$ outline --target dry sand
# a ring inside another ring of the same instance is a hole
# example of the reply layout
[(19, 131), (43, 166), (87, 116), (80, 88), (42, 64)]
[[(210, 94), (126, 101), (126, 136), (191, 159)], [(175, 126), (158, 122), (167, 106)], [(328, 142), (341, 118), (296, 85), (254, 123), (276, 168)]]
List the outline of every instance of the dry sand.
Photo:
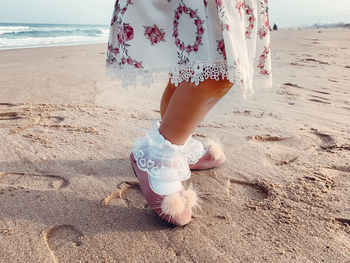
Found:
[(280, 30), (272, 35), (274, 85), (272, 89), (259, 91), (245, 102), (239, 90), (232, 90), (205, 119), (195, 132), (198, 139), (214, 138), (223, 144), (228, 162), (218, 169), (193, 173), (190, 180), (201, 195), (201, 209), (197, 210), (191, 223), (183, 228), (174, 228), (162, 222), (147, 206), (133, 175), (128, 158), (134, 139), (143, 133), (134, 131), (134, 127), (149, 127), (152, 119), (159, 118), (159, 102), (162, 90), (152, 89), (127, 92), (116, 83), (108, 80), (104, 74), (105, 45), (94, 45), (1, 51), (0, 56), (0, 262), (203, 262), (350, 262), (350, 37), (349, 30), (310, 30), (290, 31)]

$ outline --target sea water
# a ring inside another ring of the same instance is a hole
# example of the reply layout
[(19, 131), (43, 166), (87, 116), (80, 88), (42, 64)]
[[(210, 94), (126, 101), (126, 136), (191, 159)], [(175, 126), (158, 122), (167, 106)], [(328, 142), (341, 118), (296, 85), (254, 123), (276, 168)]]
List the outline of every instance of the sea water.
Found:
[(67, 45), (83, 44), (98, 43), (108, 42), (109, 26), (105, 25), (85, 25), (63, 24), (33, 24), (11, 23), (0, 23), (0, 50), (20, 48)]

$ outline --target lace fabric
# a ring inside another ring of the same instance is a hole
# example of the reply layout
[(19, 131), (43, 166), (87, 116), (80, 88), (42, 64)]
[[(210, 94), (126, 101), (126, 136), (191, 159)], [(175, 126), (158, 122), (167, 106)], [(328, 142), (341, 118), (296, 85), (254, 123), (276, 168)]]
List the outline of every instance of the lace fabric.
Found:
[(197, 163), (200, 158), (206, 153), (206, 150), (202, 144), (202, 143), (197, 140), (193, 139), (192, 136), (187, 140), (187, 141), (185, 145), (184, 146), (182, 154), (183, 153), (186, 157), (188, 165), (189, 164), (193, 164)]
[(184, 181), (190, 178), (191, 173), (189, 167), (189, 162), (194, 163), (198, 161), (202, 157), (205, 152), (204, 147), (199, 143), (201, 142), (189, 138), (184, 145), (174, 145), (163, 137), (159, 132), (159, 121), (153, 121), (150, 130), (146, 131), (146, 136), (136, 139), (134, 145), (133, 154), (138, 166), (142, 171), (146, 171), (152, 178), (170, 182), (177, 181)]
[(165, 82), (170, 80), (175, 86), (184, 81), (194, 83), (197, 87), (201, 81), (202, 82), (208, 79), (212, 79), (219, 80), (220, 78), (229, 80), (232, 83), (237, 87), (242, 88), (244, 96), (252, 94), (251, 86), (247, 77), (242, 72), (239, 66), (235, 65), (228, 66), (226, 61), (218, 61), (213, 63), (205, 62), (197, 62), (184, 65), (179, 65), (175, 67), (171, 67), (159, 69), (127, 69), (114, 65), (106, 64), (106, 74), (112, 79), (120, 80), (123, 87), (142, 85), (148, 87), (154, 86), (158, 83), (163, 88)]

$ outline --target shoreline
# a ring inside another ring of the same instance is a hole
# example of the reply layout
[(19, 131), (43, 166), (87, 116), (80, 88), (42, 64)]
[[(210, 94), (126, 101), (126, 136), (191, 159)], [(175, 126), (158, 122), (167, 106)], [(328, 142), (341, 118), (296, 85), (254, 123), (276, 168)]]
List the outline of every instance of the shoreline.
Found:
[(19, 50), (34, 49), (43, 48), (58, 47), (62, 47), (79, 46), (94, 45), (98, 45), (105, 44), (107, 47), (107, 43), (109, 42), (93, 42), (89, 43), (73, 43), (63, 44), (51, 45), (37, 46), (19, 47), (18, 48), (16, 47), (2, 49), (0, 46), (0, 52), (2, 51)]

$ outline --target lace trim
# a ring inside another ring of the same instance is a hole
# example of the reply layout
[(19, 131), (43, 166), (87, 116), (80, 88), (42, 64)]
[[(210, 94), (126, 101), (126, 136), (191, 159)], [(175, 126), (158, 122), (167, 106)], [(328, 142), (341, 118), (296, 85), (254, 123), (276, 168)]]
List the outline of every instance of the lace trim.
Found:
[(194, 139), (193, 140), (192, 135), (187, 141), (183, 149), (183, 153), (187, 158), (188, 165), (189, 164), (194, 164), (198, 162), (200, 158), (204, 156), (206, 152), (206, 150), (200, 141)]
[[(206, 152), (206, 150), (200, 141), (197, 140), (192, 138), (192, 134), (187, 140), (183, 147), (180, 148), (180, 152), (186, 157), (188, 164), (194, 164), (198, 162), (200, 158), (204, 156)], [(160, 125), (160, 121), (156, 121), (157, 128), (159, 129)]]
[(221, 78), (228, 80), (236, 86), (242, 88), (244, 97), (253, 93), (252, 83), (249, 79), (243, 72), (237, 64), (228, 66), (226, 61), (219, 61), (214, 63), (202, 62), (198, 62), (181, 65), (174, 67), (166, 67), (159, 69), (140, 69), (134, 68), (126, 69), (116, 64), (106, 63), (106, 74), (112, 79), (118, 79), (122, 81), (122, 86), (124, 87), (141, 85), (149, 87), (157, 83), (162, 83), (167, 82), (170, 78), (172, 83), (176, 86), (183, 81), (190, 82), (198, 86), (200, 82), (209, 79), (219, 80)]
[(158, 129), (159, 123), (153, 120), (151, 128), (146, 134), (146, 136), (136, 139), (134, 145), (133, 154), (139, 168), (148, 173), (150, 177), (164, 181), (184, 181), (190, 178), (191, 173), (186, 158), (184, 158), (183, 153), (185, 145), (181, 146), (175, 145), (171, 143), (160, 134)]

